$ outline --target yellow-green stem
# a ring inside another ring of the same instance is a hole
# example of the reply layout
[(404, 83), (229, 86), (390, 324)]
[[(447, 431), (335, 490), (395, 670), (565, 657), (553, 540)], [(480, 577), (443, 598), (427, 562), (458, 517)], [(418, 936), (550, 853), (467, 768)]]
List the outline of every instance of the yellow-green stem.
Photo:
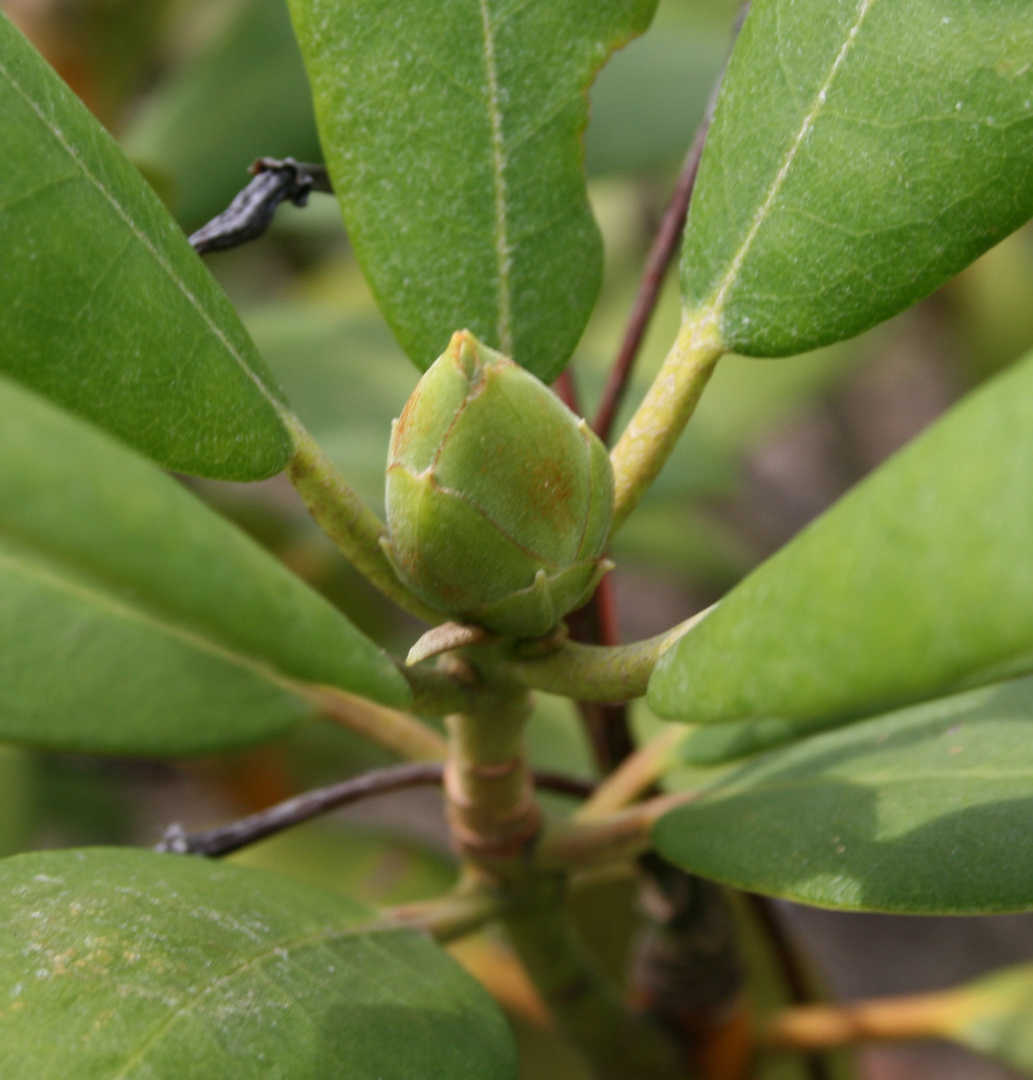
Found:
[(301, 496), (318, 524), (350, 562), (378, 589), (401, 608), (430, 623), (443, 622), (446, 617), (434, 611), (417, 598), (400, 582), (383, 551), (380, 541), (386, 537), (386, 527), (355, 493), (311, 436), (297, 422), (294, 426), (295, 449), (286, 469), (287, 477)]
[(312, 702), (326, 718), (391, 751), (407, 761), (441, 760), (447, 757), (447, 743), (439, 734), (415, 716), (377, 704), (333, 687), (300, 684), (298, 690)]
[(661, 470), (689, 420), (716, 362), (725, 350), (712, 315), (708, 313), (684, 322), (676, 340), (649, 390), (610, 455), (615, 477), (615, 507), (610, 537), (619, 529)]
[(473, 715), (454, 714), (446, 718), (450, 739), (445, 778), (448, 818), (454, 843), (460, 853), (480, 868), (508, 877), (515, 864), (536, 838), (542, 818), (534, 796), (533, 780), (524, 755), (524, 730), (531, 711), (530, 696), (517, 687), (508, 695), (500, 694), (494, 704)]

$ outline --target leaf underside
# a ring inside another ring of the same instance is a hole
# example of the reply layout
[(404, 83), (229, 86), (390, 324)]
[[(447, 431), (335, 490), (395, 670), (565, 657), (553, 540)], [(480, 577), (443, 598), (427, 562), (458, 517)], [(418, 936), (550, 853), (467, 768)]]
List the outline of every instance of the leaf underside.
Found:
[(384, 4), (368, 0), (342, 5), (333, 0), (291, 0), (291, 11), (311, 79), (326, 158), (356, 252), (383, 312), (411, 359), (423, 370), (444, 350), (452, 332), (465, 327), (548, 382), (557, 376), (569, 359), (598, 294), (602, 268), (601, 242), (586, 196), (581, 137), (587, 121), (587, 87), (612, 51), (648, 26), (657, 0), (563, 0), (548, 5), (517, 0), (471, 0), (428, 7), (418, 0)]
[(0, 15), (0, 243), (4, 267), (0, 296), (0, 371), (116, 434), (163, 465), (188, 474), (252, 481), (275, 474), (286, 464), (292, 445), (281, 395), (229, 303), (152, 190), (82, 104), (4, 16)]
[(917, 302), (1033, 215), (1033, 24), (1026, 4), (1012, 0), (924, 0), (903, 4), (880, 0), (755, 0), (733, 54), (700, 170), (685, 238), (682, 265), (683, 302), (690, 317), (716, 317), (723, 340), (732, 351), (756, 355), (783, 355), (802, 352), (858, 333)]
[(508, 1080), (515, 1075), (511, 1040), (503, 1018), (485, 991), (439, 948), (413, 929), (369, 927), (375, 912), (359, 903), (262, 873), (190, 858), (129, 850), (96, 849), (31, 854), (0, 862), (0, 972), (5, 1002), (0, 1014), (0, 1074), (37, 1080), (145, 1080), (182, 1080), (187, 1077), (299, 1080), (333, 1076), (348, 1080)]

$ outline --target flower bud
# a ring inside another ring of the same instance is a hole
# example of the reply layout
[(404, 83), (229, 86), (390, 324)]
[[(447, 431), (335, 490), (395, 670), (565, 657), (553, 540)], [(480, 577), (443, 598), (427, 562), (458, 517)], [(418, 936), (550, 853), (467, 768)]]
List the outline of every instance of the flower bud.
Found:
[(601, 559), (613, 511), (613, 477), (606, 449), (594, 433), (533, 375), (461, 330), (420, 381), (393, 427), (388, 463), (386, 501), (389, 539), (384, 546), (399, 576), (424, 602), (449, 616), (512, 637), (538, 637), (552, 630), (564, 615), (585, 602), (611, 564)]

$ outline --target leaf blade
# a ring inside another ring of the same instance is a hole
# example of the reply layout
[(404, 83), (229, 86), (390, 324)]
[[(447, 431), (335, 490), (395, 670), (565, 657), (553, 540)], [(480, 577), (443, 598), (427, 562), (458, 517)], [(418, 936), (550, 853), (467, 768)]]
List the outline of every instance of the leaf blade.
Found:
[(290, 5), (312, 83), (327, 160), (351, 238), (382, 311), (412, 360), (423, 370), (442, 352), (452, 332), (464, 327), (550, 382), (565, 365), (584, 327), (601, 282), (601, 241), (587, 202), (579, 137), (587, 120), (586, 86), (612, 50), (648, 25), (656, 0), (612, 0), (600, 5), (571, 0), (547, 7), (501, 0), (439, 6), (431, 19), (420, 3), (394, 4), (389, 21), (373, 0), (342, 7), (327, 0), (297, 0)]
[[(73, 1060), (78, 1078), (220, 1074), (238, 1080), (274, 1074), (285, 1079), (342, 1074), (357, 1078), (420, 1076), (503, 1079), (514, 1075), (512, 1051), (504, 1022), (485, 992), (442, 951), (412, 929), (382, 927), (371, 932), (374, 913), (364, 905), (255, 871), (139, 851), (94, 849), (19, 856), (0, 865), (0, 890), (8, 898), (0, 925), (0, 969), (22, 1007), (3, 1011), (0, 1059), (9, 1075), (57, 1076)], [(47, 912), (43, 924), (32, 913)]]
[(1033, 47), (1033, 33), (1023, 13), (1005, 0), (973, 8), (960, 2), (911, 4), (907, 10), (875, 0), (783, 4), (780, 0), (761, 0), (752, 6), (726, 76), (689, 216), (682, 259), (683, 296), (689, 316), (717, 320), (728, 349), (752, 355), (788, 355), (852, 336), (915, 303), (1033, 215), (1033, 75), (1022, 59)]
[(4, 302), (0, 309), (0, 370), (126, 440), (162, 464), (184, 472), (227, 479), (256, 480), (281, 471), (291, 453), (292, 441), (284, 400), (228, 302), (148, 186), (86, 109), (5, 17), (0, 17), (0, 152), (6, 164), (0, 182), (0, 244), (5, 252)]
[(1033, 713), (1033, 680), (1027, 678), (984, 688), (870, 719), (766, 754), (722, 775), (694, 802), (664, 817), (654, 834), (658, 850), (683, 868), (746, 889), (825, 907), (918, 914), (974, 914), (1027, 910), (1033, 901), (1033, 877), (1025, 857), (1025, 826), (1033, 799), (1033, 763), (1027, 729)]
[(290, 681), (330, 683), (393, 705), (407, 705), (409, 692), (392, 662), (337, 611), (242, 534), (145, 460), (14, 384), (0, 378), (0, 574), (6, 582), (0, 602), (0, 666), (0, 733), (6, 738), (72, 749), (141, 753), (196, 753), (277, 735), (312, 710)]
[(862, 483), (735, 588), (712, 613), (663, 656), (650, 682), (649, 703), (662, 715), (700, 723), (751, 718), (783, 722), (803, 732), (812, 725), (849, 719), (1032, 670), (1033, 630), (1028, 619), (1032, 583), (1023, 567), (1033, 525), (1028, 500), (1033, 434), (1027, 403), (1033, 386), (1033, 357), (1028, 357), (966, 399)]

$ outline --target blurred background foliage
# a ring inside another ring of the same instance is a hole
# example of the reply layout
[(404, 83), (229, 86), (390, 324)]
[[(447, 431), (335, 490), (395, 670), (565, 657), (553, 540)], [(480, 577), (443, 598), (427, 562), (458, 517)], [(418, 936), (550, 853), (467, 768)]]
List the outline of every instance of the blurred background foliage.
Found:
[[(710, 603), (950, 404), (1033, 345), (1033, 234), (1028, 227), (1006, 241), (917, 308), (854, 341), (788, 360), (723, 360), (688, 433), (614, 550), (619, 615), (627, 638), (658, 632)], [(283, 0), (0, 0), (0, 4), (123, 145), (188, 233), (222, 210), (247, 181), (246, 167), (258, 156), (321, 159), (307, 85)], [(207, 259), (305, 423), (370, 504), (379, 509), (390, 423), (418, 378), (380, 318), (359, 272), (333, 199), (316, 195), (305, 210), (284, 206), (269, 234), (250, 246)], [(622, 332), (650, 240), (727, 48), (737, 3), (732, 0), (662, 0), (653, 28), (615, 57), (596, 80), (584, 152), (590, 192), (607, 248), (606, 276), (600, 303), (572, 363), (583, 412), (591, 417)], [(171, 820), (198, 827), (257, 809), (303, 789), (387, 762), (383, 755), (342, 730), (314, 726), (274, 745), (221, 759), (168, 763), (102, 761), (9, 749), (0, 752), (0, 851), (97, 843), (154, 843)], [(430, 792), (381, 800), (271, 840), (234, 858), (378, 902), (397, 902), (436, 894), (454, 875), (437, 800)], [(252, 486), (190, 482), (199, 494), (250, 532), (368, 631), (404, 653), (416, 628), (386, 607), (314, 528), (288, 485), (275, 480)], [(585, 1075), (571, 1051), (559, 1048), (530, 989), (500, 942), (478, 937), (459, 948), (465, 964), (481, 973), (519, 1021), (530, 1075), (542, 1080)], [(796, 912), (797, 929), (820, 940), (828, 978), (851, 994), (866, 992), (858, 975), (883, 937), (890, 952), (901, 921), (872, 916), (834, 916), (861, 944), (837, 953), (825, 923)], [(543, 696), (531, 729), (536, 764), (589, 776), (592, 760), (570, 704)], [(607, 880), (578, 905), (586, 931), (615, 971), (624, 963), (630, 931), (630, 881)], [(965, 1057), (900, 1058), (886, 1052), (868, 1057), (869, 1076), (1000, 1077), (993, 1067)], [(677, 288), (672, 274), (653, 322), (622, 417), (627, 418), (674, 337), (678, 318)], [(1009, 955), (988, 957), (987, 963), (1033, 954), (1028, 921), (975, 920), (1002, 929)], [(950, 978), (941, 968), (923, 975), (920, 964), (911, 983), (893, 989), (928, 989)], [(763, 998), (775, 994), (770, 962), (756, 949)], [(772, 1066), (771, 1077), (808, 1075), (785, 1061)], [(969, 974), (973, 960), (956, 934), (953, 946)], [(635, 721), (645, 730), (657, 724), (639, 708)]]

